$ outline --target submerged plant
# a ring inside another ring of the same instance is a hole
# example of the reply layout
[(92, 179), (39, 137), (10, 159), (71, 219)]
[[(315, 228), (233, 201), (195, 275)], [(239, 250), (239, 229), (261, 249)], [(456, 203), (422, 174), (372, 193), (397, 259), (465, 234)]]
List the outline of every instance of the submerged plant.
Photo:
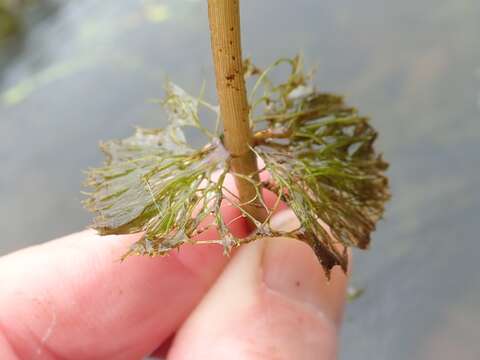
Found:
[[(193, 97), (176, 85), (169, 83), (162, 104), (168, 115), (169, 125), (163, 129), (140, 129), (130, 138), (105, 142), (101, 146), (107, 157), (105, 166), (88, 170), (87, 185), (93, 189), (85, 203), (87, 208), (96, 214), (94, 226), (102, 235), (144, 232), (144, 236), (126, 254), (163, 255), (185, 243), (195, 243), (194, 236), (212, 225), (218, 229), (220, 239), (209, 241), (222, 244), (227, 254), (232, 247), (267, 236), (287, 236), (307, 242), (314, 250), (327, 274), (333, 266), (340, 265), (345, 272), (348, 264), (347, 247), (367, 248), (377, 221), (382, 217), (385, 202), (389, 197), (387, 178), (383, 175), (388, 165), (374, 150), (373, 145), (377, 135), (366, 117), (360, 116), (355, 109), (346, 105), (341, 96), (320, 92), (312, 85), (312, 74), (304, 72), (300, 58), (281, 59), (265, 70), (258, 69), (250, 60), (241, 61), (238, 9), (238, 1), (209, 0), (209, 14), (220, 107), (209, 104), (200, 97)], [(224, 206), (232, 206), (255, 227), (249, 236), (240, 239), (230, 232), (230, 224), (222, 216), (220, 210)], [(288, 204), (301, 223), (297, 229), (285, 231), (272, 227), (270, 220), (282, 202)], [(184, 127), (194, 127), (205, 133), (210, 141), (200, 149), (195, 149), (188, 144), (183, 131)], [(203, 125), (199, 113), (201, 106), (212, 111), (218, 119), (216, 129), (212, 132)], [(290, 68), (283, 83), (271, 80), (271, 71), (286, 64)], [(248, 102), (245, 89), (245, 78), (255, 78)], [(226, 177), (234, 175), (238, 192), (226, 187)], [(273, 192), (276, 197), (274, 204), (266, 205), (264, 198), (265, 191)], [(223, 132), (219, 129), (223, 120)]]

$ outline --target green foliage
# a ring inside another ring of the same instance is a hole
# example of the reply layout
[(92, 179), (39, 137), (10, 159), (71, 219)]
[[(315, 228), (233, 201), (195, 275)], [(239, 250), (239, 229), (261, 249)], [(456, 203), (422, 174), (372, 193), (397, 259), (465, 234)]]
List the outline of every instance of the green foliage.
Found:
[(20, 28), (20, 23), (18, 15), (13, 12), (9, 5), (10, 4), (3, 2), (5, 1), (0, 1), (0, 41), (18, 32)]
[(308, 84), (309, 78), (302, 73), (300, 59), (286, 60), (291, 66), (291, 73), (287, 82), (274, 87), (268, 80), (262, 101), (266, 104), (266, 110), (259, 120), (269, 123), (259, 140), (254, 151), (264, 160), (266, 169), (271, 175), (271, 181), (265, 185), (277, 191), (294, 212), (303, 226), (293, 236), (305, 239), (309, 242), (327, 269), (337, 264), (346, 270), (347, 264), (346, 247), (354, 246), (365, 249), (370, 241), (370, 235), (384, 210), (384, 203), (389, 197), (386, 178), (382, 175), (388, 165), (374, 152), (373, 145), (378, 133), (369, 125), (367, 118), (359, 116), (356, 110), (346, 106), (340, 96), (317, 92)]
[[(268, 179), (255, 184), (258, 190), (257, 200), (269, 215), (263, 223), (257, 221), (241, 207), (239, 200), (223, 183), (229, 170), (229, 155), (223, 147), (219, 131), (213, 134), (202, 127), (198, 110), (201, 105), (215, 112), (217, 108), (187, 94), (176, 85), (169, 84), (163, 105), (171, 122), (164, 130), (156, 129), (150, 130), (138, 129), (134, 136), (124, 140), (107, 142), (101, 146), (108, 158), (104, 167), (89, 170), (86, 184), (94, 188), (85, 205), (96, 214), (94, 227), (102, 234), (123, 234), (144, 231), (145, 235), (129, 253), (153, 255), (162, 254), (186, 242), (192, 242), (200, 224), (213, 217), (212, 225), (217, 227), (221, 236), (216, 242), (223, 244), (227, 252), (233, 246), (265, 236), (290, 236), (309, 243), (327, 272), (335, 265), (340, 265), (346, 271), (348, 263), (346, 249), (352, 246), (366, 249), (370, 241), (370, 234), (383, 213), (385, 201), (389, 198), (387, 179), (383, 174), (388, 165), (375, 152), (373, 146), (377, 134), (365, 117), (359, 116), (354, 108), (348, 107), (340, 96), (318, 92), (311, 84), (311, 75), (303, 72), (299, 57), (292, 59), (282, 59), (263, 72), (249, 61), (245, 62), (245, 77), (257, 77), (250, 96), (251, 120), (255, 142), (253, 150), (265, 165), (258, 172), (268, 171)], [(258, 227), (247, 238), (239, 239), (230, 233), (220, 214), (220, 206), (227, 204), (235, 207)], [(299, 228), (287, 232), (274, 229), (269, 221), (281, 201), (285, 201), (295, 213), (301, 224)], [(187, 145), (182, 128), (186, 126), (192, 126), (204, 131), (212, 140), (202, 150), (195, 150)], [(287, 81), (276, 84), (269, 78), (270, 72), (285, 63), (291, 66)], [(263, 187), (277, 194), (278, 200), (273, 207), (267, 207), (261, 196)]]
[[(186, 241), (196, 230), (201, 221), (211, 214), (220, 214), (219, 209), (223, 197), (222, 190), (222, 181), (212, 181), (216, 170), (222, 171), (222, 179), (228, 170), (227, 162), (228, 155), (217, 139), (200, 150), (191, 149), (187, 144), (182, 130), (183, 126), (198, 126), (198, 100), (191, 97), (175, 85), (169, 84), (167, 88), (167, 97), (163, 103), (171, 122), (166, 129), (137, 129), (135, 135), (124, 140), (106, 142), (100, 145), (107, 157), (105, 166), (87, 172), (87, 185), (94, 188), (85, 202), (86, 207), (96, 214), (94, 226), (101, 234), (123, 234), (145, 231), (145, 237), (132, 250), (139, 254), (155, 255), (162, 254)], [(225, 227), (221, 216), (216, 216), (216, 224), (220, 229)]]

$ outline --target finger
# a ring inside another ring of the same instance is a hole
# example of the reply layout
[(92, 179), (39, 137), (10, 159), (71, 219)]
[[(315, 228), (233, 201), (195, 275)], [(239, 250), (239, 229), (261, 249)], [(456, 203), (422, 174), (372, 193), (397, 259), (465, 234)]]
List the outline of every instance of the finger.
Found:
[(329, 283), (326, 278), (323, 271), (309, 246), (296, 240), (285, 238), (277, 238), (258, 241), (241, 247), (216, 283), (178, 332), (168, 356), (168, 360), (211, 359), (252, 359), (316, 359), (334, 359), (336, 355), (336, 338), (343, 308), (347, 278), (338, 267), (333, 269)]
[[(163, 258), (131, 257), (122, 263), (118, 261), (129, 245), (138, 239), (138, 235), (130, 236), (111, 236), (99, 237), (91, 231), (86, 231), (38, 246), (23, 250), (0, 259), (0, 337), (7, 341), (19, 358), (118, 359), (138, 359), (153, 351), (181, 324), (217, 277), (227, 261), (220, 246), (214, 245), (183, 246), (181, 250)], [(199, 235), (205, 238), (218, 235), (206, 233)]]

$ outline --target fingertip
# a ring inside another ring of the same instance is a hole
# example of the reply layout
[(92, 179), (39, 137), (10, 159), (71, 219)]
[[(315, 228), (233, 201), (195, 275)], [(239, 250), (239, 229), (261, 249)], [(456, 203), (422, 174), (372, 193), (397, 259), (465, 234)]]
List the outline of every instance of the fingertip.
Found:
[[(326, 279), (324, 272), (312, 251), (307, 245), (296, 240), (285, 238), (276, 238), (257, 241), (241, 247), (214, 286), (179, 331), (169, 356), (171, 360), (203, 358), (216, 359), (262, 359), (266, 358), (287, 359), (333, 359), (336, 351), (336, 334), (341, 315), (345, 294), (346, 276), (335, 269), (330, 282)], [(209, 346), (213, 338), (215, 342), (215, 347)]]
[(347, 276), (339, 266), (332, 268), (329, 280), (319, 261), (308, 244), (289, 238), (267, 239), (267, 247), (263, 257), (263, 281), (269, 289), (292, 301), (306, 306), (310, 306), (338, 326), (342, 317), (346, 288), (348, 280)]

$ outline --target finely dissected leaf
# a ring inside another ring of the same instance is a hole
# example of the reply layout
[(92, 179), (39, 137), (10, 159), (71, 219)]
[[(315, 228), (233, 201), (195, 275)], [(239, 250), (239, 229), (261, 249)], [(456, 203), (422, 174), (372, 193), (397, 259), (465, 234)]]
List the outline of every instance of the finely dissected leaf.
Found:
[[(179, 87), (172, 85), (167, 88), (167, 98), (164, 103), (171, 122), (165, 130), (157, 129), (137, 129), (136, 134), (128, 139), (104, 142), (101, 146), (107, 157), (106, 163), (103, 167), (89, 170), (86, 184), (94, 189), (85, 202), (86, 207), (96, 214), (94, 226), (101, 234), (119, 234), (145, 232), (145, 237), (134, 247), (133, 252), (151, 255), (161, 254), (188, 241), (188, 236), (195, 231), (199, 223), (211, 213), (217, 212), (222, 199), (222, 181), (212, 181), (213, 173), (219, 170), (226, 173), (229, 169), (226, 162), (228, 155), (220, 142), (215, 141), (200, 150), (195, 150), (187, 146), (181, 126), (196, 124), (191, 119), (198, 115), (198, 104)], [(224, 228), (221, 217), (216, 217), (216, 226)]]
[[(268, 214), (264, 223), (260, 223), (244, 210), (238, 199), (223, 183), (229, 168), (229, 155), (223, 147), (220, 133), (213, 134), (202, 127), (198, 109), (201, 104), (215, 112), (217, 108), (187, 94), (184, 90), (173, 84), (168, 84), (166, 98), (162, 103), (171, 123), (164, 129), (138, 129), (135, 135), (125, 140), (105, 142), (102, 147), (108, 158), (105, 166), (88, 172), (87, 184), (93, 188), (85, 205), (96, 214), (94, 227), (102, 234), (119, 234), (145, 231), (145, 236), (130, 252), (151, 255), (162, 254), (190, 240), (198, 231), (198, 226), (211, 216), (222, 238), (214, 242), (222, 243), (227, 251), (233, 246), (265, 236), (287, 235), (311, 244), (327, 273), (336, 264), (347, 270), (346, 248), (351, 247), (366, 248), (370, 241), (370, 234), (383, 213), (385, 201), (389, 198), (387, 179), (383, 174), (388, 166), (374, 150), (373, 145), (377, 134), (365, 117), (359, 116), (356, 109), (346, 106), (341, 96), (318, 92), (311, 83), (312, 74), (304, 74), (299, 57), (280, 60), (265, 71), (261, 71), (248, 60), (245, 64), (245, 76), (258, 77), (250, 96), (252, 127), (254, 131), (254, 151), (266, 165), (258, 171), (267, 171), (270, 175), (268, 180), (255, 184), (258, 190), (257, 199)], [(221, 204), (237, 207), (244, 217), (248, 217), (257, 225), (257, 229), (245, 239), (238, 239), (230, 233), (220, 214)], [(286, 202), (299, 219), (301, 227), (289, 232), (282, 232), (272, 228), (269, 221), (280, 200)], [(198, 151), (187, 146), (182, 129), (185, 125), (195, 127), (206, 133), (212, 142)], [(286, 81), (276, 84), (269, 78), (270, 70), (287, 63), (291, 70)], [(267, 208), (260, 195), (263, 187), (277, 194), (279, 200), (273, 208)]]
[[(266, 170), (270, 173), (272, 180), (265, 185), (276, 190), (293, 210), (302, 224), (301, 235), (311, 243), (317, 254), (328, 267), (338, 264), (346, 269), (347, 259), (344, 251), (339, 249), (338, 244), (366, 248), (370, 240), (370, 232), (374, 230), (376, 221), (380, 218), (383, 212), (383, 204), (389, 195), (386, 189), (386, 178), (381, 174), (386, 166), (380, 157), (374, 156), (369, 147), (377, 135), (365, 120), (354, 115), (352, 110), (346, 110), (337, 117), (327, 118), (321, 121), (317, 119), (299, 118), (284, 130), (289, 135), (281, 145), (271, 139), (256, 147), (256, 151), (264, 161)], [(306, 112), (314, 112), (305, 107)]]
[[(145, 232), (145, 236), (134, 248), (134, 252), (151, 255), (161, 254), (188, 241), (188, 235), (193, 234), (200, 222), (212, 213), (218, 212), (222, 197), (222, 181), (211, 181), (216, 170), (226, 171), (227, 154), (221, 144), (206, 147), (202, 150), (179, 154), (164, 149), (161, 144), (163, 137), (161, 132), (145, 134), (145, 130), (138, 130), (134, 137), (118, 142), (107, 142), (102, 146), (108, 157), (107, 164), (102, 168), (89, 170), (87, 184), (95, 189), (85, 203), (88, 208), (97, 214), (94, 226), (101, 234), (119, 234)], [(221, 217), (217, 217), (217, 226), (224, 227)]]
[(290, 60), (292, 71), (288, 81), (273, 88), (269, 82), (269, 89), (263, 101), (269, 106), (260, 119), (268, 123), (267, 129), (257, 134), (257, 145), (254, 151), (264, 160), (266, 169), (271, 175), (271, 180), (264, 185), (275, 190), (296, 214), (302, 226), (294, 235), (309, 242), (326, 268), (340, 265), (346, 271), (348, 260), (345, 249), (351, 246), (365, 249), (370, 241), (370, 234), (383, 213), (385, 201), (389, 198), (387, 180), (383, 173), (388, 165), (373, 151), (373, 142), (378, 135), (365, 118), (358, 115), (355, 109), (346, 106), (340, 96), (316, 92), (307, 82), (308, 77), (301, 72), (300, 59)]

